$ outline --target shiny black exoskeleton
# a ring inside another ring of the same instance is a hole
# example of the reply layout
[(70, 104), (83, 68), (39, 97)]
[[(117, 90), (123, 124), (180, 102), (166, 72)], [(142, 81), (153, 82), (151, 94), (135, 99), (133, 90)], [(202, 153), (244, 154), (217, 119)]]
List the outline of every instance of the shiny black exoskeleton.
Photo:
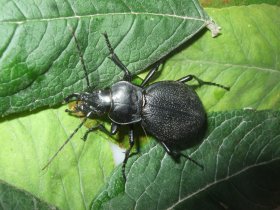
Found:
[[(99, 129), (107, 134), (112, 135), (116, 133), (118, 126), (125, 125), (129, 125), (129, 141), (130, 145), (125, 154), (125, 158), (123, 162), (122, 172), (125, 179), (125, 166), (130, 154), (131, 150), (134, 145), (134, 133), (133, 124), (140, 123), (143, 129), (155, 137), (163, 146), (167, 153), (174, 157), (182, 155), (181, 153), (173, 150), (170, 146), (184, 141), (188, 141), (187, 137), (191, 134), (199, 132), (205, 121), (205, 112), (199, 98), (193, 89), (184, 83), (194, 79), (201, 85), (214, 85), (228, 90), (229, 88), (223, 86), (215, 83), (203, 81), (193, 75), (189, 75), (176, 81), (162, 81), (146, 86), (159, 67), (158, 65), (150, 71), (140, 86), (135, 85), (131, 83), (131, 75), (129, 71), (114, 52), (107, 35), (105, 32), (105, 40), (110, 52), (110, 59), (125, 72), (123, 80), (116, 83), (107, 89), (90, 92), (72, 94), (65, 98), (65, 102), (73, 101), (77, 101), (74, 110), (65, 110), (71, 113), (82, 113), (85, 117), (81, 124), (77, 128), (70, 136), (45, 167), (46, 167), (57, 154), (85, 122), (89, 118), (93, 118), (97, 115), (100, 116), (106, 114), (112, 122), (110, 131), (106, 130), (102, 123), (98, 125), (88, 129), (83, 138), (85, 141), (90, 132)], [(83, 59), (80, 52), (81, 59), (86, 76), (88, 87), (89, 81)], [(199, 165), (197, 162), (184, 155), (184, 156)], [(80, 48), (75, 38), (78, 49)]]

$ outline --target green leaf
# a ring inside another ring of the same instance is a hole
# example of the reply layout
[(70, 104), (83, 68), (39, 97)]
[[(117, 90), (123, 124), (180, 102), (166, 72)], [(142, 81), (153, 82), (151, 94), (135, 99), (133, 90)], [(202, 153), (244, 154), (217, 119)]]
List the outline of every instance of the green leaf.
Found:
[(34, 209), (35, 210), (39, 209), (42, 210), (53, 210), (57, 209), (56, 207), (52, 206), (50, 206), (44, 202), (40, 200), (34, 196), (24, 191), (20, 190), (1, 181), (0, 182), (0, 208), (3, 209), (13, 209), (30, 210)]
[[(10, 27), (12, 21), (18, 22), (22, 16), (16, 10), (8, 15), (17, 15), (18, 19), (7, 21), (0, 21), (0, 32), (7, 35), (0, 37), (0, 87), (4, 87), (3, 61), (12, 68), (11, 77), (18, 76), (19, 80), (8, 80), (9, 88), (0, 89), (0, 91), (16, 91), (10, 96), (0, 97), (0, 109), (5, 109), (6, 102), (13, 98), (16, 103), (11, 109), (20, 111), (45, 104), (56, 104), (68, 93), (80, 91), (86, 87), (84, 76), (76, 47), (68, 27), (67, 23), (74, 28), (79, 24), (76, 33), (83, 52), (93, 86), (106, 87), (122, 77), (122, 72), (105, 58), (108, 54), (101, 31), (94, 30), (104, 26), (114, 46), (118, 46), (116, 52), (134, 74), (145, 68), (171, 49), (165, 49), (166, 45), (160, 46), (160, 33), (152, 33), (156, 41), (149, 41), (142, 33), (146, 34), (146, 25), (135, 17), (136, 22), (140, 21), (143, 25), (137, 26), (131, 35), (127, 35), (124, 42), (119, 34), (124, 35), (128, 30), (126, 21), (135, 18), (130, 16), (120, 17), (113, 23), (101, 15), (97, 19), (91, 18), (93, 22), (101, 23), (91, 28), (91, 22), (86, 16), (78, 20), (67, 18), (64, 22), (54, 14), (57, 10), (51, 10), (52, 14), (41, 19), (28, 20), (19, 25), (22, 29), (15, 35), (18, 44), (10, 45), (9, 34), (6, 29)], [(167, 79), (177, 79), (191, 73), (203, 79), (231, 86), (230, 92), (214, 87), (202, 87), (197, 89), (207, 111), (218, 111), (245, 108), (268, 109), (279, 109), (280, 102), (279, 97), (279, 45), (279, 7), (264, 5), (206, 10), (222, 27), (222, 35), (213, 40), (208, 34), (193, 39), (181, 48), (187, 47), (184, 51), (174, 56), (166, 62), (158, 80)], [(20, 189), (24, 189), (43, 200), (62, 209), (87, 209), (89, 204), (105, 182), (113, 167), (112, 157), (106, 137), (100, 133), (91, 134), (87, 142), (83, 143), (80, 139), (86, 128), (83, 128), (55, 159), (45, 172), (40, 170), (81, 121), (64, 113), (62, 109), (53, 109), (5, 118), (0, 120), (0, 178)], [(123, 197), (129, 206), (135, 202), (121, 195), (125, 188), (118, 170), (113, 173), (109, 183), (110, 187), (102, 192), (94, 204), (98, 206), (110, 198)], [(22, 54), (28, 55), (24, 61), (31, 62), (38, 75), (25, 90), (26, 80), (21, 81), (21, 73), (32, 81), (32, 68), (21, 68), (26, 62), (20, 63)], [(160, 161), (164, 154), (160, 147), (152, 143), (145, 154), (142, 149), (140, 155), (149, 154), (156, 150), (154, 161)], [(30, 40), (44, 29), (46, 24), (49, 38), (44, 38), (36, 48), (36, 40), (28, 41), (25, 37)], [(182, 165), (174, 165), (171, 159), (166, 155), (164, 156), (170, 160), (161, 168), (170, 173), (179, 169)], [(222, 191), (224, 195), (216, 194), (209, 189), (217, 201), (220, 196), (223, 204), (229, 197), (226, 190)], [(1, 3), (0, 18), (12, 11), (5, 8), (13, 3)], [(36, 15), (35, 3), (29, 4), (17, 3), (33, 11), (24, 14)], [(141, 185), (137, 190), (141, 190), (143, 178), (130, 174), (131, 180)], [(273, 186), (279, 186), (276, 180), (268, 175), (261, 179), (271, 181)], [(185, 179), (190, 187), (200, 174)], [(146, 172), (155, 175), (157, 168), (150, 164)], [(194, 203), (208, 201), (202, 192)], [(228, 132), (238, 132), (239, 127), (234, 130), (228, 123), (224, 130)], [(197, 166), (185, 163), (195, 171), (191, 173), (201, 173)], [(182, 31), (178, 27), (178, 36), (186, 38), (186, 31)], [(146, 51), (148, 45), (156, 46), (160, 47), (151, 53), (150, 48)], [(202, 154), (203, 160), (211, 160), (210, 153)], [(65, 5), (60, 14), (69, 13)], [(147, 163), (143, 162), (138, 169), (145, 168)], [(258, 115), (261, 119), (265, 121), (267, 115)], [(215, 141), (223, 140), (218, 133)], [(167, 190), (177, 184), (162, 187)], [(118, 24), (114, 30), (110, 28), (114, 23)], [(53, 90), (57, 91), (55, 96), (50, 97)], [(246, 179), (243, 172), (241, 178), (245, 183)], [(172, 176), (162, 181), (168, 183)], [(39, 53), (33, 49), (45, 49)], [(278, 162), (272, 167), (279, 168)], [(234, 191), (229, 185), (228, 192)], [(26, 48), (18, 43), (26, 43)], [(33, 92), (27, 91), (36, 86)], [(21, 107), (22, 102), (29, 105)], [(15, 88), (24, 88), (18, 92)], [(84, 10), (92, 10), (90, 6)], [(177, 10), (185, 10), (184, 6)], [(252, 180), (249, 172), (248, 180)], [(30, 74), (24, 74), (27, 69)], [(220, 187), (216, 184), (214, 190)], [(259, 133), (251, 132), (255, 136)], [(257, 170), (264, 170), (258, 166)], [(46, 100), (40, 101), (44, 96)]]
[(87, 209), (92, 199), (104, 184), (108, 176), (111, 172), (114, 166), (113, 159), (108, 141), (103, 141), (98, 133), (91, 134), (87, 142), (80, 140), (86, 128), (81, 129), (47, 168), (43, 172), (42, 169), (51, 157), (58, 149), (81, 121), (70, 116), (64, 112), (65, 107), (57, 109), (51, 109), (25, 116), (14, 118), (10, 118), (0, 122), (1, 143), (0, 150), (0, 179), (19, 188), (27, 191), (39, 198), (62, 209)]
[(141, 152), (141, 156), (135, 156), (129, 160), (127, 171), (127, 181), (124, 188), (117, 188), (121, 179), (120, 166), (114, 173), (107, 186), (93, 202), (92, 209), (188, 209), (272, 209), (279, 205), (280, 187), (279, 177), (280, 173), (280, 112), (264, 111), (234, 111), (228, 112), (211, 114), (208, 119), (208, 130), (202, 143), (194, 148), (187, 150), (189, 156), (203, 165), (205, 170), (201, 170), (198, 166), (182, 157), (180, 163), (176, 163), (164, 150), (159, 144), (153, 142)]
[(214, 87), (206, 86), (196, 89), (207, 111), (218, 111), (245, 108), (258, 109), (280, 109), (280, 62), (279, 58), (280, 52), (280, 22), (278, 17), (280, 13), (280, 8), (268, 5), (253, 5), (251, 6), (234, 7), (221, 9), (208, 9), (207, 12), (222, 26), (221, 35), (213, 40), (206, 36), (202, 36), (193, 43), (167, 61), (157, 80), (171, 80), (180, 78), (189, 74), (193, 74), (204, 80), (232, 87), (229, 93), (221, 89)]
[(266, 1), (268, 0), (226, 0), (220, 1), (222, 0), (200, 0), (200, 4), (201, 3), (203, 7), (223, 7), (236, 6), (247, 5), (256, 4), (260, 4), (264, 3), (274, 5), (280, 6), (280, 0), (272, 0)]
[(30, 0), (20, 1), (14, 1), (0, 0), (0, 33), (5, 35), (0, 37), (0, 98), (1, 102), (0, 114), (6, 115), (12, 113), (35, 109), (42, 106), (59, 104), (63, 98), (71, 93), (87, 89), (83, 70), (71, 30), (75, 32), (89, 72), (91, 86), (105, 87), (122, 78), (124, 73), (107, 57), (109, 53), (102, 33), (107, 32), (113, 47), (123, 62), (133, 73), (137, 73), (159, 60), (195, 34), (209, 24), (210, 19), (196, 0), (178, 2), (170, 0), (158, 1), (155, 5), (149, 1), (83, 1), (61, 2), (50, 0), (38, 3)]

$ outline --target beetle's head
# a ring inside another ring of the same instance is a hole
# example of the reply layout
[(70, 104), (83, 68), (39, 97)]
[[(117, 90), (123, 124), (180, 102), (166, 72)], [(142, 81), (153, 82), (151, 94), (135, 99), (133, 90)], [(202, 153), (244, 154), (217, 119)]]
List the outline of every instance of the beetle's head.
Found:
[(78, 116), (82, 116), (87, 115), (91, 112), (90, 116), (91, 116), (95, 115), (100, 116), (106, 113), (110, 110), (111, 104), (111, 96), (110, 91), (105, 89), (106, 90), (97, 90), (90, 93), (89, 92), (81, 93), (75, 93), (70, 95), (64, 99), (67, 103), (71, 101), (75, 101), (73, 106), (68, 110), (67, 111), (74, 114)]

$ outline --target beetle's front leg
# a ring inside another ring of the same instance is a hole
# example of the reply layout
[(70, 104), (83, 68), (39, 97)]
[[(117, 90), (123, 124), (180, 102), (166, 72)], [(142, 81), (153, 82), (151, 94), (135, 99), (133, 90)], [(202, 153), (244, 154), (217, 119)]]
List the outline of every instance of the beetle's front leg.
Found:
[(95, 131), (95, 130), (99, 130), (110, 136), (116, 134), (118, 126), (117, 124), (112, 122), (111, 126), (111, 130), (109, 131), (107, 130), (103, 124), (99, 124), (88, 129), (82, 138), (85, 142), (86, 141), (89, 133)]

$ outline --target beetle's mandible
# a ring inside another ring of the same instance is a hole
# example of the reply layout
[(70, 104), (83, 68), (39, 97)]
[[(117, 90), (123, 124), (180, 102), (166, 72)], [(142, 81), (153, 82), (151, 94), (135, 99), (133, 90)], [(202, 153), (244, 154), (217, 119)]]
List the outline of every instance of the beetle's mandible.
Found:
[[(124, 72), (124, 76), (123, 80), (115, 83), (110, 88), (80, 93), (74, 93), (65, 98), (65, 102), (77, 101), (74, 110), (65, 110), (70, 113), (83, 113), (84, 119), (47, 163), (43, 169), (47, 167), (56, 156), (88, 119), (107, 114), (112, 123), (110, 132), (102, 124), (89, 128), (83, 137), (85, 141), (89, 133), (98, 129), (110, 135), (116, 134), (119, 126), (125, 125), (129, 126), (129, 147), (126, 151), (124, 160), (122, 166), (122, 173), (125, 180), (126, 178), (125, 171), (125, 167), (131, 151), (134, 145), (134, 124), (140, 124), (149, 134), (153, 135), (164, 148), (167, 153), (173, 157), (177, 157), (183, 154), (169, 146), (189, 140), (185, 138), (192, 133), (199, 132), (205, 122), (206, 115), (202, 104), (196, 92), (189, 86), (184, 83), (194, 79), (198, 82), (199, 86), (204, 85), (211, 85), (220, 87), (229, 90), (229, 88), (219, 84), (204, 81), (193, 75), (188, 75), (176, 81), (162, 81), (147, 85), (159, 67), (159, 63), (148, 73), (146, 77), (139, 86), (135, 85), (131, 83), (131, 74), (115, 53), (111, 45), (107, 34), (104, 33), (105, 40), (109, 50), (110, 54), (109, 58)], [(90, 86), (88, 75), (77, 39), (74, 33), (73, 34), (78, 50), (88, 87)], [(185, 155), (183, 155), (200, 166), (197, 162)]]

